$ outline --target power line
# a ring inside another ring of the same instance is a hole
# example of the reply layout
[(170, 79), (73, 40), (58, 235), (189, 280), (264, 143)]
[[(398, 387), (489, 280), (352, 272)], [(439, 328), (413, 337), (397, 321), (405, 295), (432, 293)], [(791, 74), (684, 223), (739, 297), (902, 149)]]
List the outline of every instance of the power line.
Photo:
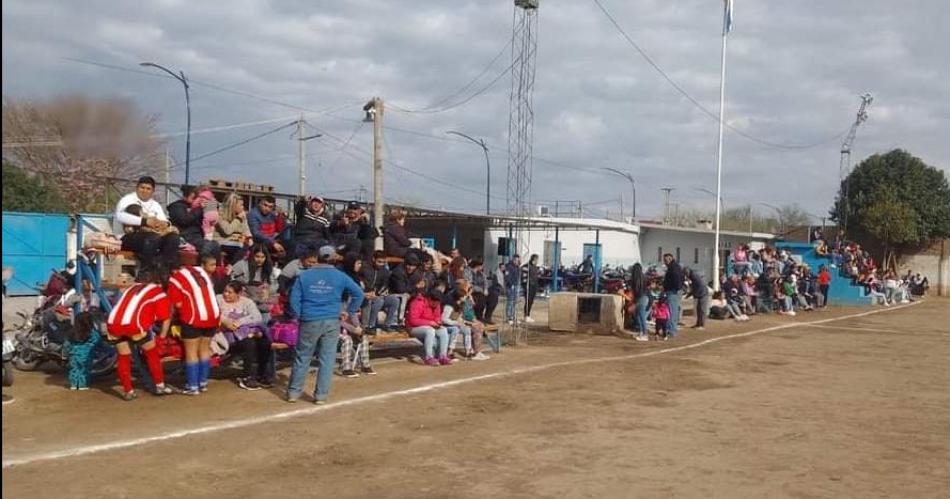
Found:
[[(637, 51), (640, 56), (664, 78), (670, 85), (706, 115), (718, 122), (719, 116), (704, 106), (684, 89), (674, 80), (632, 39), (599, 0), (592, 0), (613, 25), (623, 38)], [(847, 129), (832, 137), (808, 144), (785, 144), (773, 142), (753, 136), (724, 122), (724, 126), (739, 135), (754, 142), (771, 147), (785, 149), (807, 149), (821, 146), (836, 141), (845, 134)]]
[[(290, 127), (296, 125), (296, 121), (294, 121), (260, 134), (242, 140), (228, 145), (213, 151), (198, 156), (191, 159), (192, 162), (198, 161), (205, 158), (216, 155), (241, 146), (251, 142), (273, 134)], [(173, 165), (168, 169), (172, 170), (185, 165), (185, 162), (180, 162)]]
[[(189, 78), (188, 83), (205, 87), (222, 92), (245, 97), (257, 100), (275, 105), (309, 113), (321, 115), (339, 111), (346, 108), (356, 106), (358, 101), (350, 101), (345, 104), (324, 110), (317, 110), (270, 98), (244, 91), (231, 89), (205, 81)], [(76, 63), (132, 73), (141, 74), (153, 77), (168, 78), (172, 78), (167, 75), (116, 65), (76, 58), (66, 57), (65, 60)]]
[(486, 73), (505, 52), (508, 47), (511, 43), (510, 39), (505, 45), (480, 73), (460, 89), (428, 106), (418, 109), (407, 109), (394, 104), (390, 104), (395, 110), (410, 114), (431, 114), (443, 112), (463, 105), (487, 91), (505, 75), (509, 72), (513, 64), (505, 68), (492, 79), (489, 83), (466, 98), (453, 104), (443, 106), (441, 105), (460, 95), (468, 89)]

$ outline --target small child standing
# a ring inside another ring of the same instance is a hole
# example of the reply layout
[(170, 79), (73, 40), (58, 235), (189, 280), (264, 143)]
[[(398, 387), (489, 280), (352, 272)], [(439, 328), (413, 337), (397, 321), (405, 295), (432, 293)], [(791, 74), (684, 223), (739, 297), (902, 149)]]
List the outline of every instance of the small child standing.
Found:
[(89, 312), (82, 312), (77, 316), (75, 326), (71, 329), (64, 346), (64, 350), (68, 358), (68, 373), (69, 389), (74, 390), (88, 390), (92, 356), (92, 352), (100, 340), (101, 335), (95, 326), (92, 316)]
[(659, 299), (654, 303), (653, 310), (653, 317), (655, 321), (655, 330), (654, 339), (660, 339), (661, 336), (664, 341), (669, 339), (667, 332), (667, 327), (670, 316), (670, 310), (667, 301), (667, 296), (665, 293), (660, 295)]
[(202, 228), (205, 239), (211, 241), (213, 238), (215, 227), (219, 219), (219, 204), (210, 188), (206, 186), (203, 186), (198, 189), (195, 199), (192, 204), (192, 208), (196, 208), (200, 207), (203, 209)]

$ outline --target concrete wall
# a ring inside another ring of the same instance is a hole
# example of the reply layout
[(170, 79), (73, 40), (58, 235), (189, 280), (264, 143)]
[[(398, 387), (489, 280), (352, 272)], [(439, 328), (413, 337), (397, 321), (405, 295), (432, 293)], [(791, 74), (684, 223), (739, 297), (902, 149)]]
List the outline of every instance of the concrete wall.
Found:
[[(640, 261), (639, 239), (638, 234), (604, 229), (599, 231), (599, 239), (602, 246), (602, 264), (614, 266), (620, 265), (628, 266)], [(586, 230), (560, 229), (558, 238), (561, 243), (561, 264), (566, 267), (580, 264), (583, 259), (583, 245), (597, 242), (597, 231)], [(547, 257), (545, 251), (545, 241), (555, 241), (555, 230), (551, 229), (536, 229), (528, 231), (529, 235), (527, 243), (518, 244), (518, 250), (525, 262), (532, 252), (538, 254), (542, 263)], [(487, 231), (484, 250), (487, 264), (494, 268), (501, 259), (497, 254), (499, 237), (507, 237), (507, 230), (494, 229)]]
[(942, 296), (950, 296), (950, 240), (943, 240), (913, 255), (905, 255), (900, 262), (899, 268), (901, 276), (909, 270), (927, 277), (931, 285), (930, 292)]
[[(658, 264), (662, 262), (661, 255), (669, 252), (684, 266), (701, 270), (707, 278), (712, 278), (713, 272), (713, 249), (715, 241), (714, 233), (678, 231), (670, 229), (662, 229), (641, 227), (641, 250), (644, 265)], [(721, 234), (720, 239), (720, 249), (731, 252), (739, 242), (749, 244), (753, 250), (763, 247), (763, 243), (759, 241), (750, 242), (748, 236), (740, 236)], [(721, 264), (725, 265), (725, 256), (721, 254), (722, 260)]]

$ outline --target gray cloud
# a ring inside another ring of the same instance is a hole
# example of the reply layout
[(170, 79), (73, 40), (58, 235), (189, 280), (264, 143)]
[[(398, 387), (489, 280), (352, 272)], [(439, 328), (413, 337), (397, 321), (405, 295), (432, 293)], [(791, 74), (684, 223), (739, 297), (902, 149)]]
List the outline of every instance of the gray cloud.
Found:
[[(308, 114), (313, 126), (344, 140), (357, 130), (346, 152), (330, 138), (312, 143), (308, 185), (315, 193), (371, 186), (371, 126), (358, 127), (361, 105), (375, 94), (389, 102), (387, 125), (443, 138), (450, 128), (485, 138), (492, 145), (494, 207), (504, 207), (508, 102), (508, 76), (466, 105), (439, 114), (405, 114), (396, 108), (422, 108), (449, 94), (478, 74), (510, 39), (512, 2), (354, 1), (123, 2), (96, 0), (87, 2), (3, 1), (3, 94), (34, 98), (76, 92), (124, 97), (159, 115), (161, 131), (180, 132), (184, 123), (181, 92), (175, 81), (77, 64), (63, 58), (83, 58), (132, 68), (148, 59), (183, 70), (194, 79), (314, 110), (337, 109), (331, 114)], [(946, 171), (950, 165), (950, 59), (944, 47), (950, 44), (950, 8), (942, 1), (763, 2), (739, 0), (728, 54), (727, 121), (742, 131), (775, 143), (811, 143), (836, 135), (850, 124), (861, 92), (872, 91), (877, 99), (855, 145), (855, 158), (901, 146)], [(591, 1), (546, 0), (542, 2), (537, 66), (535, 151), (540, 160), (535, 164), (533, 197), (540, 200), (605, 200), (629, 195), (627, 184), (593, 171), (605, 166), (630, 170), (638, 180), (639, 213), (659, 213), (663, 185), (678, 187), (674, 195), (682, 205), (712, 207), (713, 199), (693, 187), (715, 187), (716, 123), (698, 111), (631, 50)], [(602, 0), (633, 38), (698, 101), (714, 112), (718, 110), (721, 2), (693, 0), (675, 2)], [(767, 148), (729, 132), (725, 143), (724, 196), (731, 205), (760, 201), (799, 203), (819, 215), (830, 205), (837, 181), (838, 141), (804, 151)], [(476, 193), (430, 183), (395, 167), (387, 169), (387, 197), (473, 211), (482, 210), (485, 172), (480, 151), (471, 145), (387, 129), (387, 153), (398, 165), (457, 184)], [(282, 132), (248, 146), (193, 164), (197, 178), (224, 176), (274, 184), (284, 191), (296, 190), (295, 144)], [(194, 128), (282, 117), (293, 119), (300, 111), (195, 85), (193, 95)], [(201, 154), (277, 125), (194, 135), (193, 155)], [(481, 87), (511, 61), (507, 52), (465, 96)], [(183, 138), (170, 142), (174, 155), (183, 156)], [(598, 205), (616, 213), (617, 203)]]

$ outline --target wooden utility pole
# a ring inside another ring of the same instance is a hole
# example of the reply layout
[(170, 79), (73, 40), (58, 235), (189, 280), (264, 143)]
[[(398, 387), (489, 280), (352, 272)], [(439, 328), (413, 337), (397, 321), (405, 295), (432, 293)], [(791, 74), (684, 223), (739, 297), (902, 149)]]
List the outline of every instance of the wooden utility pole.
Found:
[[(376, 229), (381, 230), (383, 223), (384, 208), (383, 191), (382, 122), (384, 110), (384, 103), (380, 98), (375, 97), (365, 105), (363, 109), (366, 113), (366, 120), (372, 119), (374, 126), (373, 177), (374, 195), (373, 224)], [(383, 250), (383, 239), (379, 236), (375, 241), (375, 247), (379, 250)]]

